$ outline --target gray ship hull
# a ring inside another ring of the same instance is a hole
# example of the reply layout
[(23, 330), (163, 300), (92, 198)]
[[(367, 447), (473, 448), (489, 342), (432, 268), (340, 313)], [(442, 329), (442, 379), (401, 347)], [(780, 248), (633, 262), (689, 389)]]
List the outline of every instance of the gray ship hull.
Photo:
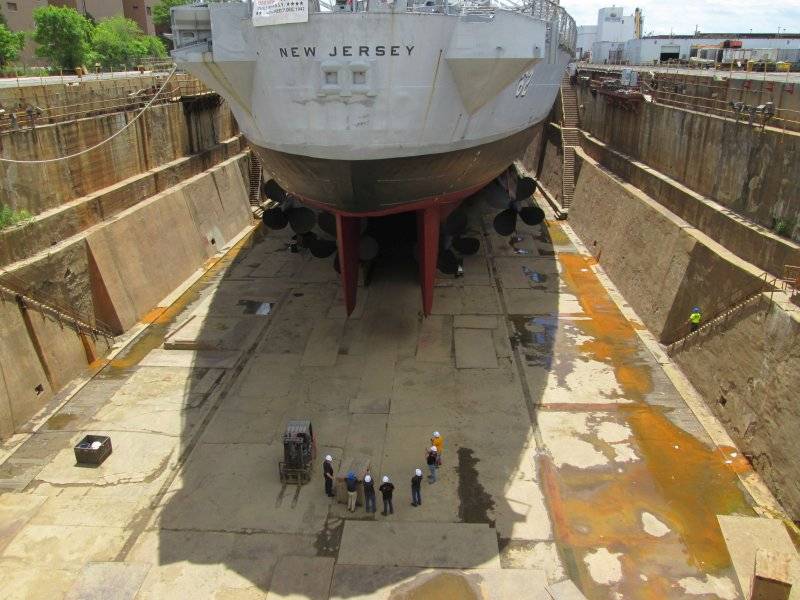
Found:
[(328, 211), (352, 215), (373, 216), (414, 209), (420, 205), (432, 202), (449, 202), (463, 198), (483, 187), (508, 168), (515, 158), (522, 154), (532, 138), (534, 128), (529, 128), (507, 138), (461, 150), (418, 156), (369, 160), (331, 160), (286, 153), (258, 146), (254, 147), (266, 171), (271, 172), (278, 183), (307, 203)]

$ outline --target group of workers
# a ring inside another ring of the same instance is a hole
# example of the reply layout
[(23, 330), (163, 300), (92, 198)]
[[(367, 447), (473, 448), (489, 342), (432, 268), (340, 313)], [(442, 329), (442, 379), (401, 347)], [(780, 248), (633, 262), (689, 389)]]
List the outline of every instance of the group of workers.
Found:
[[(353, 471), (348, 473), (344, 481), (347, 492), (347, 507), (349, 512), (355, 512), (359, 485), (363, 485), (365, 512), (370, 513), (376, 513), (376, 494), (373, 479), (368, 469), (361, 482)], [(426, 449), (425, 460), (429, 471), (428, 480), (430, 484), (437, 483), (437, 472), (442, 463), (443, 439), (439, 431), (434, 431), (431, 440), (431, 445)], [(393, 513), (393, 495), (395, 487), (388, 475), (384, 475), (378, 489), (381, 493), (383, 504), (383, 517)], [(333, 490), (334, 480), (333, 457), (326, 454), (323, 464), (323, 472), (325, 488), (325, 492), (328, 497), (335, 497)], [(417, 467), (411, 479), (411, 505), (415, 507), (422, 505), (421, 488), (423, 473), (421, 468)]]

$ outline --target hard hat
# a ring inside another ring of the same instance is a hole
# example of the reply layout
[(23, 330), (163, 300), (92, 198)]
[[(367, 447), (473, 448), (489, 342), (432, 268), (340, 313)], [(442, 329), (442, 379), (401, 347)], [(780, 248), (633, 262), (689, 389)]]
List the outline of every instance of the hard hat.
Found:
[(332, 461), (332, 456), (330, 455), (326, 455), (325, 457), (325, 461), (329, 461), (328, 462)]
[(367, 474), (367, 476), (366, 474), (364, 480), (366, 483), (370, 483), (372, 480), (371, 476)]
[(700, 312), (700, 308), (698, 307), (694, 307), (693, 310), (693, 312)]
[(417, 476), (421, 476), (422, 474), (422, 473), (421, 469), (417, 468), (415, 471), (415, 473)]
[(436, 446), (431, 446), (430, 451), (433, 452), (437, 452), (437, 450)]
[(439, 437), (440, 435), (441, 434), (437, 431), (434, 431), (433, 433), (433, 437)]
[(383, 483), (388, 483), (389, 481), (389, 477), (384, 475), (382, 479)]

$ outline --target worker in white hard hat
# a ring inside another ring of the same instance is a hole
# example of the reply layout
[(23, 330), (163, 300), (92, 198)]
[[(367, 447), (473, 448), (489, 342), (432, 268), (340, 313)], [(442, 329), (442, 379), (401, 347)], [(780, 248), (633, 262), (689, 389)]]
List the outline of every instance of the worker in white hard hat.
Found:
[(411, 505), (416, 507), (421, 505), (421, 492), (422, 470), (419, 468), (417, 468), (414, 475), (411, 480), (411, 489), (412, 501)]
[(437, 466), (441, 466), (442, 462), (443, 452), (443, 438), (439, 432), (440, 431), (434, 431), (431, 440), (431, 444), (437, 448), (438, 457), (438, 461)]
[(431, 446), (426, 452), (426, 463), (428, 466), (430, 474), (428, 478), (429, 483), (432, 484), (436, 482), (437, 477), (436, 477), (438, 465), (438, 451), (436, 446)]
[(364, 493), (365, 511), (368, 513), (376, 513), (376, 501), (374, 483), (370, 474), (365, 475), (363, 484), (364, 488)]
[(323, 464), (323, 471), (325, 487), (325, 492), (328, 497), (334, 497), (333, 488), (334, 478), (334, 474), (332, 462), (333, 459), (331, 455), (326, 455)]
[(383, 504), (383, 516), (387, 516), (387, 514), (393, 514), (392, 496), (394, 488), (394, 486), (390, 481), (389, 476), (383, 476), (381, 485), (379, 488), (382, 494)]

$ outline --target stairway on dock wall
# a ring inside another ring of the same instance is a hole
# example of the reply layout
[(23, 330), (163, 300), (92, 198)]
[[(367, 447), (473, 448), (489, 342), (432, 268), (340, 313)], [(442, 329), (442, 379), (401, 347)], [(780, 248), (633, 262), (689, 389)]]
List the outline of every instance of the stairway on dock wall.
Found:
[(567, 214), (574, 198), (575, 186), (575, 148), (580, 146), (580, 140), (577, 96), (568, 74), (564, 74), (560, 85), (561, 111), (562, 116), (561, 127), (563, 157), (562, 174), (562, 191), (561, 212)]

